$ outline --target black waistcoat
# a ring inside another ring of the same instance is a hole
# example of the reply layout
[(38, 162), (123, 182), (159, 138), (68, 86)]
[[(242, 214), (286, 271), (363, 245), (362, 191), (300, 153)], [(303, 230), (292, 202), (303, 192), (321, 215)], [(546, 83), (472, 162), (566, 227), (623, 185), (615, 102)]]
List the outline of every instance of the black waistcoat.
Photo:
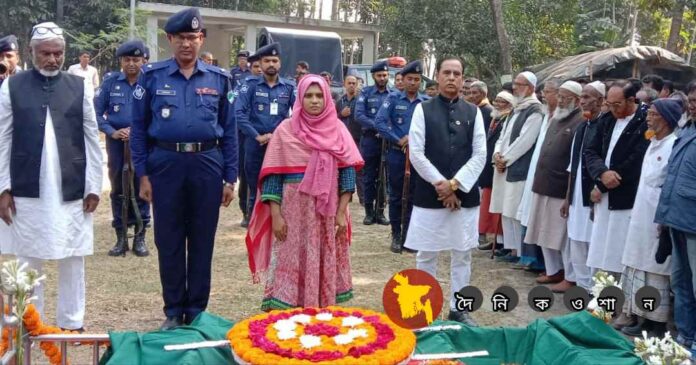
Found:
[(10, 172), (11, 176), (12, 194), (19, 197), (40, 198), (39, 183), (47, 110), (50, 110), (56, 139), (60, 163), (63, 201), (71, 201), (83, 199), (85, 187), (86, 161), (83, 125), (83, 111), (84, 79), (64, 72), (55, 77), (45, 77), (35, 70), (14, 75), (10, 80), (9, 88), (13, 117), (13, 128)]
[[(534, 149), (534, 144), (528, 151), (507, 168), (506, 181), (513, 182), (525, 181), (527, 177), (528, 172), (531, 162)], [(522, 128), (532, 114), (539, 113), (541, 112), (540, 104), (536, 104), (516, 113), (518, 115), (512, 128), (509, 144), (511, 144), (518, 138), (521, 133)], [(509, 120), (515, 117), (512, 115)]]
[(582, 202), (583, 206), (587, 207), (591, 206), (590, 195), (592, 189), (594, 185), (594, 181), (587, 170), (587, 166), (583, 163), (581, 171), (577, 171), (582, 157), (583, 150), (586, 146), (588, 141), (592, 139), (596, 129), (597, 121), (593, 120), (594, 121), (581, 123), (577, 128), (575, 133), (573, 145), (571, 164), (569, 192), (569, 204), (579, 204), (579, 202), (574, 202), (574, 191), (577, 179), (579, 175), (581, 179), (582, 195), (583, 200)]
[[(452, 102), (440, 96), (421, 103), (423, 109), (425, 121), (425, 156), (446, 179), (452, 179), (462, 166), (464, 166), (471, 157), (473, 152), (473, 145), (474, 128), (478, 107), (462, 100), (456, 99)], [(443, 208), (442, 202), (438, 201), (438, 197), (435, 187), (415, 173), (415, 181), (414, 205), (419, 207), (436, 209)], [(457, 189), (456, 194), (462, 203), (462, 207), (471, 208), (479, 205), (479, 190), (476, 183), (467, 194)]]

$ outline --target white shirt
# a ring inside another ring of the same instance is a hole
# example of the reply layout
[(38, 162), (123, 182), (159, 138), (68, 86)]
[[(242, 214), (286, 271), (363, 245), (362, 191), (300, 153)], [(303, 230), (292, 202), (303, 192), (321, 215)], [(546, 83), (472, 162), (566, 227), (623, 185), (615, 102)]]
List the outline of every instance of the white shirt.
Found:
[[(444, 207), (436, 209), (414, 207), (405, 246), (412, 249), (426, 251), (459, 250), (465, 251), (474, 247), (478, 244), (478, 229), (479, 207), (463, 208), (457, 211), (452, 211)], [(423, 179), (432, 184), (446, 179), (428, 159), (425, 155), (425, 134), (426, 124), (422, 107), (419, 103), (414, 111), (409, 132), (409, 138), (410, 160), (414, 168)], [(472, 155), (465, 165), (460, 168), (454, 176), (459, 185), (459, 189), (464, 192), (469, 192), (477, 181), (485, 163), (486, 157), (486, 136), (481, 113), (478, 109), (474, 125), (474, 133), (472, 141)]]
[(93, 90), (99, 87), (100, 82), (99, 81), (99, 77), (97, 69), (91, 65), (87, 65), (87, 69), (83, 68), (79, 63), (70, 66), (67, 71), (69, 73), (78, 76), (83, 77), (91, 87)]
[[(592, 222), (590, 219), (591, 211), (591, 207), (585, 207), (583, 203), (582, 184), (582, 156), (579, 156), (573, 193), (572, 203), (569, 207), (569, 212), (567, 222), (567, 228), (568, 236), (571, 240), (589, 243), (591, 239), (592, 231)], [(575, 137), (571, 145), (571, 153), (570, 162), (567, 171), (571, 174)], [(583, 151), (584, 145), (581, 145), (579, 151)], [(587, 133), (588, 126), (583, 133)]]
[(633, 114), (625, 118), (617, 119), (615, 125), (613, 129), (609, 147), (605, 161), (607, 167), (611, 166), (610, 161), (611, 163), (611, 156), (616, 145), (623, 131), (631, 120), (633, 119), (635, 114)]
[[(83, 212), (83, 199), (65, 202), (62, 197), (60, 162), (56, 137), (50, 111), (46, 115), (45, 133), (41, 161), (39, 187), (40, 198), (15, 197), (16, 214), (13, 218), (13, 223), (8, 227), (0, 221), (4, 227), (0, 231), (0, 248), (3, 253), (43, 259), (60, 259), (72, 256), (83, 256), (93, 254), (93, 214)], [(83, 102), (83, 125), (86, 161), (85, 182), (85, 197), (90, 194), (100, 195), (102, 180), (102, 156), (99, 145), (97, 122), (93, 102), (94, 90), (85, 79)], [(0, 88), (0, 192), (11, 188), (10, 166), (13, 124), (13, 117), (8, 85), (15, 79), (9, 77)]]

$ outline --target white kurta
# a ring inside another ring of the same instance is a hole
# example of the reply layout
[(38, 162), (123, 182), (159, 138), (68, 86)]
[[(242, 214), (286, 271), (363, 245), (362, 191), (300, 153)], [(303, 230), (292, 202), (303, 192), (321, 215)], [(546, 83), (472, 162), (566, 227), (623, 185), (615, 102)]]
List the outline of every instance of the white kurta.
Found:
[(539, 156), (541, 151), (548, 127), (550, 118), (547, 113), (543, 118), (542, 124), (540, 130), (535, 146), (524, 187), (522, 197), (518, 209), (516, 219), (520, 221), (523, 226), (528, 226), (532, 194), (532, 188)]
[[(593, 227), (588, 255), (587, 264), (590, 268), (619, 273), (623, 272), (624, 267), (621, 262), (629, 226), (631, 209), (619, 210), (609, 210), (609, 192), (602, 194), (600, 203), (595, 205), (595, 210)], [(623, 131), (630, 121), (634, 118), (634, 114), (626, 118), (618, 119), (613, 129), (609, 147), (605, 161), (606, 166), (610, 166), (611, 157), (614, 148)]]
[[(501, 133), (502, 137), (497, 141), (494, 153), (500, 153), (507, 161), (507, 166), (509, 167), (532, 148), (537, 140), (541, 127), (543, 118), (541, 114), (537, 113), (530, 115), (521, 129), (520, 135), (510, 144), (511, 134), (514, 126), (517, 121), (518, 113), (513, 115), (510, 121), (506, 123)], [(506, 182), (507, 170), (501, 173), (494, 169), (492, 193), (490, 208), (490, 213), (500, 213), (504, 216), (514, 219), (517, 219), (518, 210), (522, 197), (526, 181), (512, 182)]]
[[(9, 229), (0, 230), (0, 246), (2, 253), (42, 259), (60, 259), (72, 256), (90, 255), (93, 251), (93, 214), (83, 212), (83, 200), (63, 202), (62, 195), (60, 163), (54, 127), (50, 112), (46, 116), (45, 132), (40, 171), (40, 198), (15, 197), (16, 214)], [(102, 156), (99, 145), (97, 124), (93, 101), (94, 90), (89, 82), (85, 81), (83, 104), (83, 117), (86, 159), (85, 186), (85, 196), (92, 194), (100, 195), (102, 180)], [(9, 84), (14, 79), (10, 78), (0, 87), (0, 192), (11, 188), (10, 168), (13, 122), (13, 117), (9, 92)]]
[[(414, 206), (411, 218), (405, 246), (412, 249), (420, 251), (468, 250), (478, 246), (478, 229), (479, 207), (463, 208), (457, 211), (452, 211), (446, 208), (436, 209), (423, 208)], [(447, 180), (425, 156), (425, 133), (426, 125), (422, 105), (417, 105), (412, 118), (409, 135), (410, 160), (414, 168), (425, 181), (434, 184), (440, 181)], [(472, 145), (472, 156), (465, 165), (461, 167), (454, 177), (459, 183), (461, 191), (468, 192), (475, 185), (483, 168), (486, 158), (486, 136), (481, 113), (478, 109), (475, 121)]]
[(664, 275), (671, 275), (670, 257), (662, 264), (658, 264), (655, 260), (655, 254), (658, 248), (659, 236), (654, 219), (661, 191), (661, 187), (666, 177), (668, 169), (668, 161), (677, 135), (673, 133), (661, 140), (653, 139), (647, 150), (643, 161), (639, 185), (631, 215), (628, 233), (626, 237), (626, 245), (623, 253), (622, 264), (633, 268), (652, 273)]
[[(568, 236), (571, 240), (590, 243), (592, 231), (592, 222), (590, 219), (591, 207), (585, 207), (583, 204), (582, 185), (582, 156), (580, 156), (574, 185), (573, 196), (573, 202), (569, 207), (569, 211), (567, 223)], [(571, 165), (573, 159), (574, 141), (571, 145)], [(571, 174), (571, 168), (570, 164), (567, 170)], [(580, 151), (582, 151), (583, 146), (581, 146)]]

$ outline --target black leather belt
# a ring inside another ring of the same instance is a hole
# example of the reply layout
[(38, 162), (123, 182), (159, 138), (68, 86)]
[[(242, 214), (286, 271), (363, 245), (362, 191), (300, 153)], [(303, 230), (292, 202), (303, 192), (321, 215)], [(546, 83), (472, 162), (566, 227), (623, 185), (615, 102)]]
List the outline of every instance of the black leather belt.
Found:
[(211, 141), (197, 142), (182, 142), (178, 143), (157, 141), (156, 146), (166, 150), (177, 152), (188, 153), (195, 153), (210, 150), (218, 146), (218, 140), (209, 140)]

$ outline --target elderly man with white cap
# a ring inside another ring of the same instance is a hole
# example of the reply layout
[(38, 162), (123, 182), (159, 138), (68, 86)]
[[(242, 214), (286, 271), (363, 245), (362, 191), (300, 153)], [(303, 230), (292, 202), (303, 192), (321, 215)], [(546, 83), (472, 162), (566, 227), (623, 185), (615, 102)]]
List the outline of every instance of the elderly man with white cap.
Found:
[(542, 248), (545, 264), (546, 274), (537, 278), (537, 282), (541, 284), (562, 283), (552, 288), (559, 292), (563, 292), (574, 285), (574, 281), (564, 280), (564, 271), (570, 280), (574, 280), (568, 257), (566, 219), (559, 214), (567, 193), (568, 179), (567, 167), (570, 160), (570, 149), (575, 129), (583, 122), (582, 112), (579, 107), (582, 90), (582, 86), (574, 81), (567, 81), (559, 87), (558, 97), (559, 105), (549, 123), (537, 163), (532, 189), (532, 196), (528, 229), (526, 233), (525, 242), (538, 245)]
[[(9, 236), (0, 238), (3, 253), (16, 255), (20, 261), (41, 272), (45, 260), (56, 260), (58, 265), (58, 300), (56, 314), (57, 325), (65, 329), (82, 331), (85, 307), (84, 257), (93, 253), (93, 213), (98, 205), (102, 179), (102, 155), (99, 148), (97, 123), (93, 103), (93, 88), (82, 78), (61, 71), (64, 61), (65, 42), (62, 29), (51, 22), (33, 26), (30, 44), (34, 69), (9, 78), (0, 89), (0, 217), (9, 227)], [(38, 312), (43, 312), (44, 291), (42, 283), (36, 290)]]
[[(580, 106), (582, 110), (584, 122), (576, 128), (571, 147), (570, 156), (568, 188), (560, 213), (562, 217), (567, 219), (567, 227), (568, 241), (565, 265), (566, 269), (566, 280), (575, 281), (578, 286), (590, 291), (592, 286), (591, 270), (587, 265), (587, 258), (592, 229), (590, 193), (594, 185), (592, 179), (584, 165), (582, 157), (582, 151), (595, 132), (598, 120), (612, 116), (608, 113), (602, 114), (601, 109), (604, 102), (606, 91), (605, 85), (599, 81), (595, 81), (584, 86), (580, 98)], [(563, 283), (558, 286), (568, 286)]]
[(496, 144), (493, 156), (495, 171), (493, 178), (493, 194), (489, 209), (491, 213), (502, 213), (502, 223), (505, 249), (512, 250), (510, 256), (512, 262), (521, 249), (522, 239), (522, 224), (517, 218), (518, 208), (521, 200), (536, 141), (541, 129), (543, 116), (540, 101), (536, 98), (535, 91), (537, 79), (533, 73), (526, 71), (516, 76), (513, 83), (513, 92), (516, 99), (516, 105), (510, 118), (506, 123)]

